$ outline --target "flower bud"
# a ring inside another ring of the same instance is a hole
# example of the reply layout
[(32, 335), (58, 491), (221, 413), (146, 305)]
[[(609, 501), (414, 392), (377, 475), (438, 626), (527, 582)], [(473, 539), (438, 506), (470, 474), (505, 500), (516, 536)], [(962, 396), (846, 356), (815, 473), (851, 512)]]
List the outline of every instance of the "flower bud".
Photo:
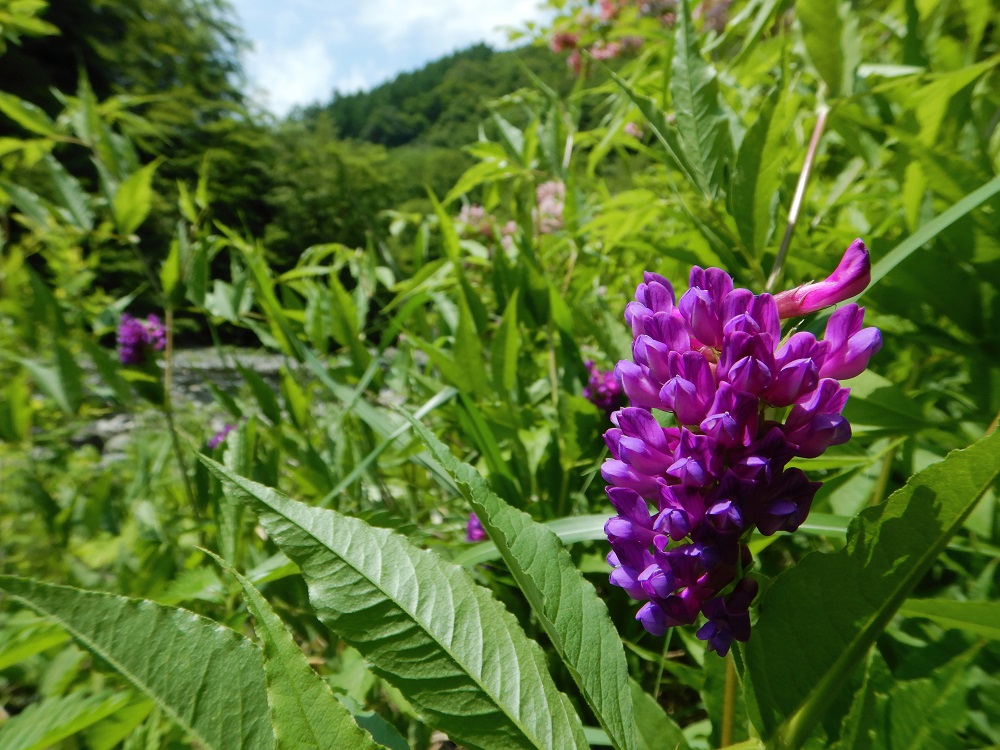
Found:
[(863, 241), (857, 238), (847, 249), (834, 272), (824, 281), (808, 283), (775, 295), (779, 315), (783, 319), (804, 315), (841, 302), (863, 291), (870, 284), (871, 274), (871, 265), (868, 251)]

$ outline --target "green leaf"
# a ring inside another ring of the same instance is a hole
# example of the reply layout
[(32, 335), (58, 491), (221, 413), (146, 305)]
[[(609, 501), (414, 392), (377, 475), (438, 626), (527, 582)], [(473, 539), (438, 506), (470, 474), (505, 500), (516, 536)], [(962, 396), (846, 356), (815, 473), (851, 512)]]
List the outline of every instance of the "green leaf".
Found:
[(645, 692), (635, 680), (629, 679), (629, 685), (638, 735), (639, 747), (643, 750), (687, 750), (688, 743), (681, 729), (652, 696)]
[(499, 327), (493, 341), (492, 358), (491, 362), (493, 386), (495, 391), (505, 397), (509, 397), (517, 382), (517, 373), (518, 357), (521, 341), (517, 313), (519, 290), (515, 289), (508, 302)]
[(883, 746), (897, 750), (944, 750), (955, 747), (953, 741), (961, 725), (967, 718), (966, 696), (973, 678), (969, 668), (982, 647), (981, 642), (935, 670), (932, 677), (910, 680), (899, 683), (889, 695), (880, 728), (885, 734), (882, 738)]
[(62, 214), (75, 228), (84, 231), (90, 231), (94, 224), (94, 217), (88, 205), (88, 195), (78, 180), (67, 172), (65, 168), (55, 159), (50, 155), (46, 155), (43, 160), (61, 200)]
[[(997, 175), (938, 216), (928, 222), (885, 255), (873, 266), (871, 282), (865, 292), (869, 291), (894, 268), (902, 262), (914, 252), (929, 242), (955, 222), (1000, 192), (1000, 175)], [(853, 299), (858, 299), (861, 295)]]
[(483, 302), (480, 296), (470, 283), (464, 269), (461, 258), (461, 249), (459, 237), (451, 217), (447, 213), (442, 205), (430, 191), (428, 195), (434, 208), (442, 236), (443, 246), (461, 286), (463, 295), (475, 322), (476, 328), (480, 335), (485, 335), (488, 323), (488, 315)]
[(0, 576), (0, 589), (17, 602), (61, 625), (83, 648), (100, 657), (188, 732), (206, 750), (228, 750), (234, 746), (246, 750), (270, 750), (274, 745), (270, 725), (261, 652), (253, 643), (217, 623), (184, 610), (114, 595), (52, 585), (9, 576)]
[(900, 607), (900, 614), (909, 617), (918, 617), (932, 620), (945, 628), (959, 628), (993, 640), (1000, 640), (1000, 602), (992, 601), (961, 601), (938, 599), (909, 599)]
[(525, 513), (510, 506), (493, 492), (486, 481), (473, 467), (461, 462), (422, 424), (414, 420), (413, 429), (433, 455), (451, 475), (489, 533), (554, 646), (604, 729), (616, 748), (637, 748), (638, 743), (627, 685), (628, 671), (621, 640), (610, 619), (606, 607), (590, 583), (585, 580), (556, 536)]
[(111, 695), (107, 694), (90, 696), (77, 692), (65, 696), (50, 698), (28, 707), (22, 712), (0, 725), (0, 747), (4, 750), (44, 750), (75, 734), (84, 730), (119, 710), (131, 700), (128, 694)]
[(803, 42), (807, 53), (813, 65), (834, 96), (850, 95), (853, 83), (853, 67), (848, 71), (849, 64), (845, 49), (847, 26), (844, 22), (840, 0), (796, 0), (795, 7), (797, 16), (802, 28)]
[(346, 748), (365, 750), (379, 748), (371, 736), (359, 727), (348, 709), (335, 698), (328, 684), (316, 673), (275, 612), (252, 584), (218, 556), (213, 555), (217, 562), (237, 579), (243, 590), (247, 605), (255, 620), (255, 630), (262, 644), (268, 697), (277, 750), (308, 750), (312, 748)]
[(733, 174), (731, 192), (732, 214), (743, 243), (755, 258), (761, 258), (773, 228), (775, 212), (784, 170), (788, 160), (786, 144), (787, 133), (795, 114), (795, 98), (779, 86), (768, 96), (757, 119), (747, 132), (740, 146)]
[(4, 180), (0, 180), (0, 188), (9, 195), (11, 201), (22, 214), (38, 229), (44, 230), (50, 228), (54, 223), (52, 216), (42, 200), (37, 194), (22, 187)]
[(33, 360), (17, 358), (30, 372), (40, 390), (53, 399), (66, 414), (75, 414), (81, 402), (80, 370), (74, 359), (61, 344), (56, 344), (56, 366), (47, 366)]
[(682, 173), (698, 189), (707, 194), (708, 190), (704, 180), (704, 176), (690, 161), (679, 141), (676, 129), (669, 123), (665, 114), (651, 98), (642, 95), (635, 90), (632, 85), (602, 64), (601, 69), (607, 75), (625, 92), (641, 112), (650, 128), (666, 151), (667, 161)]
[(448, 733), (453, 740), (477, 748), (585, 748), (580, 721), (553, 683), (539, 645), (529, 641), (512, 616), (462, 569), (447, 563), (432, 552), (417, 549), (402, 536), (330, 510), (315, 508), (291, 500), (278, 492), (235, 475), (204, 456), (204, 463), (258, 514), (271, 539), (299, 566), (309, 588), (310, 602), (321, 620), (368, 659), (374, 672), (398, 688), (426, 716), (429, 724)]
[(485, 399), (490, 392), (484, 357), (482, 336), (476, 329), (471, 311), (464, 297), (458, 298), (459, 317), (453, 345), (453, 359), (468, 384), (467, 392), (478, 399)]
[(882, 505), (865, 509), (851, 523), (845, 548), (833, 554), (810, 554), (796, 567), (778, 577), (762, 598), (759, 621), (746, 648), (747, 677), (752, 684), (765, 734), (775, 734), (778, 747), (799, 747), (914, 587), (1000, 473), (1000, 432), (980, 441), (915, 475)]
[(27, 620), (11, 618), (0, 633), (3, 639), (0, 643), (0, 672), (30, 657), (65, 643), (69, 638), (62, 629), (45, 619), (37, 619), (29, 613), (23, 613), (32, 620)]
[(124, 235), (131, 235), (143, 222), (151, 210), (152, 202), (152, 180), (155, 172), (163, 158), (158, 158), (132, 174), (119, 185), (112, 202), (112, 208), (115, 221), (120, 233)]
[(687, 1), (679, 3), (670, 89), (680, 147), (692, 168), (696, 185), (706, 197), (714, 196), (721, 185), (726, 167), (732, 156), (732, 143), (718, 88), (715, 68), (702, 57)]
[(42, 109), (33, 104), (8, 93), (0, 92), (0, 111), (15, 122), (31, 132), (48, 137), (59, 137), (59, 133), (54, 123)]

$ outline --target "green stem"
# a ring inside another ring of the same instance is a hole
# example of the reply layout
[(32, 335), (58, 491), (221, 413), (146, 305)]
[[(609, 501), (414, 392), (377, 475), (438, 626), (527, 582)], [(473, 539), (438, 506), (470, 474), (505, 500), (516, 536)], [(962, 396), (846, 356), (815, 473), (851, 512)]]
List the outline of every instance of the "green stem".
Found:
[(817, 118), (790, 208), (784, 236), (770, 275), (765, 286), (765, 292), (771, 292), (780, 280), (789, 247), (798, 219), (799, 214), (820, 142), (830, 109), (826, 104), (821, 103), (817, 108)]
[(732, 740), (735, 711), (736, 685), (736, 671), (733, 657), (730, 653), (726, 658), (726, 665), (724, 687), (724, 696), (722, 722), (720, 737), (720, 745), (724, 748), (730, 746)]
[(173, 355), (173, 306), (168, 303), (165, 307), (166, 342), (164, 350), (164, 395), (163, 410), (171, 436), (172, 444), (175, 455), (181, 474), (186, 495), (195, 518), (200, 520), (200, 513), (187, 469), (179, 434), (176, 426), (172, 401)]
[(669, 646), (672, 639), (673, 629), (669, 629), (664, 640), (661, 655), (661, 659), (653, 693), (653, 697), (658, 700), (666, 661), (668, 657)]

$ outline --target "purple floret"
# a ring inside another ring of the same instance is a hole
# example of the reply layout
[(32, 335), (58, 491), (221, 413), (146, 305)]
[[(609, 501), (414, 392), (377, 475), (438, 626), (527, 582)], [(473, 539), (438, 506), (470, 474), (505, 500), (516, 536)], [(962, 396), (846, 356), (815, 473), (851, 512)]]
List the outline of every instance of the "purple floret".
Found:
[[(837, 294), (858, 293), (867, 256), (852, 245), (853, 266), (835, 272), (848, 279), (807, 288), (801, 300), (786, 292), (780, 306), (772, 296), (734, 287), (732, 279), (720, 269), (692, 268), (688, 289), (676, 303), (672, 284), (661, 276), (647, 272), (624, 316), (633, 331), (633, 358), (619, 362), (614, 371), (631, 405), (610, 414), (613, 427), (604, 434), (611, 455), (602, 468), (609, 498), (617, 513), (604, 527), (610, 542), (611, 582), (644, 603), (636, 617), (648, 632), (661, 635), (669, 627), (694, 624), (701, 614), (708, 620), (696, 634), (723, 656), (735, 641), (746, 641), (750, 634), (749, 608), (757, 592), (757, 583), (745, 573), (753, 558), (745, 543), (754, 529), (765, 535), (796, 530), (806, 518), (819, 485), (798, 468), (786, 468), (792, 457), (814, 457), (850, 438), (851, 428), (842, 414), (849, 392), (836, 378), (857, 376), (881, 345), (881, 336), (875, 328), (863, 328), (863, 309), (851, 303), (831, 316), (823, 341), (803, 331), (782, 340), (781, 319), (829, 303)], [(671, 413), (673, 426), (663, 427), (653, 410)]]
[(149, 315), (145, 321), (135, 318), (127, 313), (122, 315), (117, 334), (117, 340), (120, 362), (126, 365), (139, 365), (146, 361), (150, 351), (160, 351), (164, 349), (166, 344), (166, 328), (156, 315)]
[(474, 512), (469, 515), (466, 527), (466, 542), (479, 542), (487, 539), (487, 533), (477, 515)]
[(592, 361), (587, 361), (585, 364), (589, 373), (588, 385), (583, 390), (582, 395), (592, 403), (609, 415), (621, 405), (624, 389), (613, 371), (600, 371)]
[(226, 423), (223, 428), (207, 441), (208, 448), (213, 450), (223, 443), (230, 432), (234, 430), (236, 426)]

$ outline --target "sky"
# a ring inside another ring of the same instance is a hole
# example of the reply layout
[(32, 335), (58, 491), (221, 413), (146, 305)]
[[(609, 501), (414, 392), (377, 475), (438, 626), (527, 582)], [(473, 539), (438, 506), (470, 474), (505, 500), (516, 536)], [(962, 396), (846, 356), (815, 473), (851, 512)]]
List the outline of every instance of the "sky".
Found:
[(281, 117), (295, 106), (328, 101), (335, 90), (345, 93), (368, 89), (402, 72), (413, 70), (432, 60), (483, 40), (495, 47), (509, 46), (507, 33), (502, 27), (522, 28), (526, 22), (544, 17), (538, 0), (281, 0), (231, 0), (243, 30), (253, 47), (243, 61), (257, 103)]

